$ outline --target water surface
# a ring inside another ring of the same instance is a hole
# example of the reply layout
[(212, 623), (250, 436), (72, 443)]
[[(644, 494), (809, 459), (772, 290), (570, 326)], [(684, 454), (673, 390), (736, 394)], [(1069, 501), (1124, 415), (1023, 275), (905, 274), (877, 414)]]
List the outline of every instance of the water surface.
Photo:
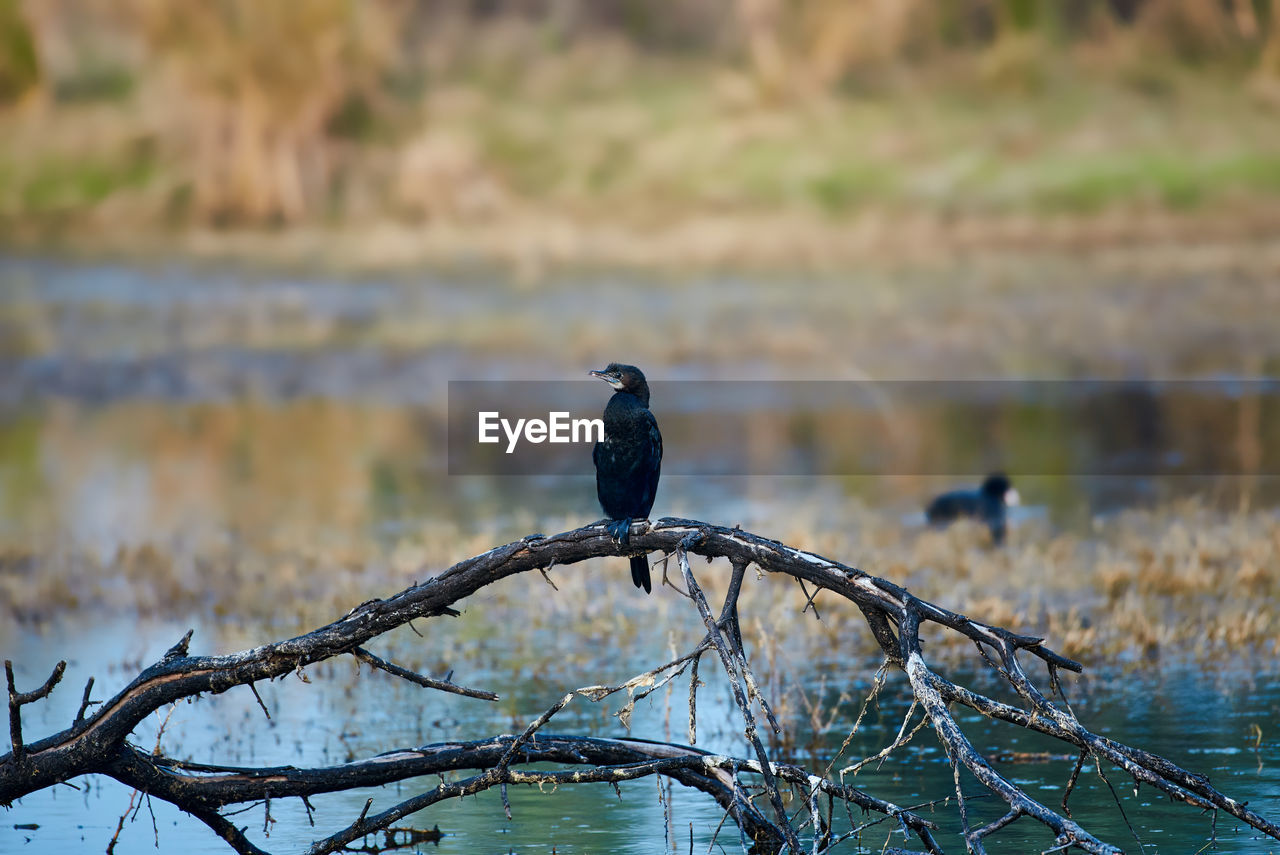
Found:
[[(562, 530), (597, 518), (590, 471), (530, 476), (449, 475), (445, 402), (449, 380), (575, 379), (632, 345), (651, 375), (668, 445), (696, 469), (667, 473), (655, 513), (739, 524), (774, 537), (820, 539), (871, 512), (898, 522), (886, 538), (915, 539), (923, 498), (1012, 461), (1045, 461), (1013, 472), (1028, 505), (1014, 518), (1013, 547), (1033, 549), (1037, 538), (1092, 539), (1101, 518), (1194, 495), (1203, 505), (1274, 515), (1280, 447), (1275, 386), (1260, 383), (1237, 395), (1249, 360), (1228, 360), (1197, 376), (1218, 394), (1164, 392), (1138, 400), (1084, 385), (1084, 399), (995, 401), (971, 391), (893, 408), (890, 432), (910, 440), (889, 464), (831, 469), (829, 456), (886, 415), (848, 408), (845, 422), (763, 397), (747, 399), (755, 430), (744, 443), (767, 475), (719, 466), (715, 441), (698, 432), (698, 401), (659, 393), (662, 384), (764, 376), (780, 383), (831, 378), (834, 363), (780, 338), (748, 349), (699, 347), (698, 336), (754, 325), (727, 293), (774, 311), (781, 327), (846, 310), (833, 287), (801, 300), (784, 284), (725, 282), (721, 291), (660, 287), (639, 294), (624, 281), (553, 283), (535, 292), (487, 279), (403, 278), (354, 282), (181, 269), (81, 266), (20, 259), (0, 264), (6, 337), (0, 356), (0, 573), (6, 598), (0, 652), (17, 663), (22, 685), (37, 685), (59, 658), (69, 659), (68, 676), (49, 701), (25, 712), (29, 738), (67, 726), (91, 674), (102, 699), (194, 627), (193, 651), (227, 653), (309, 629), (369, 597), (389, 594), (457, 559), (530, 532)], [(401, 663), (502, 693), (498, 704), (435, 695), (337, 661), (259, 688), (273, 716), (267, 721), (247, 689), (176, 706), (160, 745), (173, 756), (228, 764), (324, 764), (429, 742), (518, 731), (571, 687), (625, 678), (697, 642), (701, 628), (668, 588), (642, 600), (620, 585), (624, 564), (600, 561), (560, 571), (560, 594), (538, 580), (514, 580), (474, 597), (460, 619), (434, 624), (427, 640), (399, 631), (378, 644)], [(1095, 657), (1068, 693), (1084, 725), (1208, 774), (1219, 788), (1273, 818), (1280, 814), (1280, 684), (1271, 649), (1208, 662), (1196, 651), (1163, 648), (1158, 656)], [(444, 830), (439, 852), (655, 852), (660, 846), (706, 852), (722, 816), (710, 799), (674, 788), (665, 821), (657, 781), (623, 786), (512, 792), (514, 819), (506, 821), (496, 792), (429, 810), (412, 824)], [(901, 682), (892, 683), (837, 759), (876, 668), (857, 622), (810, 633), (798, 614), (747, 632), (787, 728), (777, 750), (802, 763), (845, 765), (885, 745), (908, 710)], [(131, 795), (108, 779), (90, 778), (28, 797), (4, 814), (0, 851), (75, 851), (106, 848)], [(1078, 820), (1099, 836), (1138, 852), (1125, 816), (1149, 852), (1193, 853), (1208, 843), (1213, 821), (1105, 770), (1116, 792), (1090, 767), (1071, 801)], [(383, 808), (415, 791), (413, 783), (317, 798), (317, 828), (296, 802), (251, 809), (238, 819), (264, 848), (292, 851), (354, 819), (370, 795)], [(881, 767), (860, 773), (858, 785), (905, 806), (949, 798), (952, 778), (928, 730)], [(205, 828), (154, 799), (124, 824), (122, 850), (226, 852)], [(699, 745), (746, 755), (724, 683), (704, 668)], [(638, 737), (684, 741), (684, 683), (640, 706), (631, 731)], [(1058, 803), (1072, 759), (997, 765), (1046, 804)], [(993, 752), (1061, 752), (1043, 739), (961, 716), (974, 743)], [(615, 704), (578, 701), (557, 718), (553, 731), (620, 734)], [(1220, 817), (1220, 851), (1268, 854), (1278, 847)], [(1049, 838), (1024, 820), (1000, 835), (990, 851), (1037, 852)], [(602, 292), (666, 337), (634, 337), (594, 296)], [(888, 822), (869, 827), (846, 851), (904, 844)], [(944, 848), (960, 852), (950, 804), (938, 806)], [(959, 657), (941, 667), (981, 688), (989, 684)], [(972, 805), (983, 821), (1004, 811), (981, 796)], [(161, 719), (135, 734), (138, 745), (154, 746)], [(737, 851), (732, 825), (718, 832), (725, 851)], [(1078, 609), (1102, 608), (1096, 592), (1083, 592)], [(939, 431), (956, 466), (938, 464)], [(928, 574), (929, 568), (887, 566), (875, 572)], [(763, 579), (752, 608), (778, 593)], [(725, 568), (699, 569), (714, 591)], [(819, 319), (815, 335), (839, 336)], [(840, 380), (866, 379), (840, 367)]]

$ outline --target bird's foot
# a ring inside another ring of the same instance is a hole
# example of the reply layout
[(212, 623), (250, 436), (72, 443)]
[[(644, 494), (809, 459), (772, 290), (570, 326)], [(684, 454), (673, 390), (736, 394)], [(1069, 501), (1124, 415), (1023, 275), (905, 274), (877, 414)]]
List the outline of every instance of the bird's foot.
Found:
[(606, 527), (612, 538), (618, 543), (624, 546), (629, 545), (630, 539), (630, 529), (632, 521), (629, 517), (621, 520), (615, 520), (608, 523)]

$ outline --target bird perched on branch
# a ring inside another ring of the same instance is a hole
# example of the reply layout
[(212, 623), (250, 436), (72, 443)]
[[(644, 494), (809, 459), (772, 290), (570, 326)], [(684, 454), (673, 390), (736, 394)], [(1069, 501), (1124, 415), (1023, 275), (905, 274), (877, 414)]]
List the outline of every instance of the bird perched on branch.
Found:
[[(628, 545), (632, 519), (647, 519), (655, 500), (663, 449), (661, 436), (655, 418), (648, 408), (650, 397), (649, 389), (643, 373), (635, 366), (611, 363), (605, 369), (589, 372), (608, 383), (615, 391), (604, 411), (604, 437), (593, 449), (598, 498), (604, 512), (612, 522), (609, 527), (610, 534), (621, 544)], [(651, 593), (650, 568), (645, 554), (630, 557), (631, 574), (635, 585)]]
[(977, 490), (957, 490), (939, 495), (928, 504), (925, 511), (928, 522), (937, 525), (946, 525), (962, 517), (975, 518), (985, 523), (990, 530), (994, 544), (999, 545), (1003, 543), (1006, 530), (1006, 508), (1019, 504), (1019, 496), (1008, 478), (1002, 473), (995, 473), (988, 476)]

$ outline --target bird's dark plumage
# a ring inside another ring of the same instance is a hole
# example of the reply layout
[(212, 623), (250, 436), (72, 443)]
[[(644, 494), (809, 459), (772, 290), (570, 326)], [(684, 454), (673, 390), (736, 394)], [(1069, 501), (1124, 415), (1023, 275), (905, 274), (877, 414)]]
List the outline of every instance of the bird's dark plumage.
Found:
[[(604, 440), (594, 445), (593, 458), (596, 470), (597, 494), (604, 513), (617, 524), (610, 528), (615, 537), (625, 544), (629, 538), (630, 523), (634, 519), (647, 519), (656, 497), (662, 454), (662, 440), (655, 418), (649, 410), (649, 390), (643, 373), (634, 366), (612, 363), (604, 369), (590, 373), (608, 382), (615, 391), (604, 412)], [(650, 569), (646, 556), (641, 555), (630, 558), (633, 583), (651, 593)]]
[(1018, 495), (1005, 475), (997, 473), (987, 477), (978, 490), (962, 490), (945, 493), (934, 498), (926, 508), (926, 518), (931, 524), (944, 525), (965, 517), (978, 519), (988, 525), (994, 544), (999, 545), (1003, 543), (1006, 530), (1006, 510), (1009, 505), (1017, 505)]

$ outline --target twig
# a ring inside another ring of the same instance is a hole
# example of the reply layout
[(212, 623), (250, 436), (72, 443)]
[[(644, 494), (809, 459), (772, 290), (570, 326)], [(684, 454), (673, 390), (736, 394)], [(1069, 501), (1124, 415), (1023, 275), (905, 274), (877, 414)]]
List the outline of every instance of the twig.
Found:
[(904, 718), (899, 731), (892, 743), (877, 753), (840, 770), (840, 778), (843, 782), (845, 775), (855, 775), (863, 768), (873, 762), (882, 761), (890, 755), (894, 750), (907, 744), (929, 721), (928, 716), (924, 716), (908, 734), (906, 730), (911, 718), (917, 707), (917, 702), (913, 700)]
[(1089, 753), (1086, 749), (1082, 749), (1080, 752), (1066, 785), (1061, 803), (1061, 807), (1064, 813), (1068, 818), (1072, 817), (1068, 804), (1068, 800), (1074, 789), (1078, 781), (1085, 760)]
[(817, 609), (815, 600), (820, 590), (816, 588), (811, 595), (805, 585), (803, 579), (798, 580), (802, 592), (806, 598), (805, 606), (801, 609), (801, 615), (812, 609), (815, 618), (820, 622), (822, 619)]
[(269, 710), (257, 690), (255, 683), (248, 683), (249, 686), (259, 706), (268, 720), (270, 720), (271, 716)]
[(4, 664), (7, 684), (11, 743), (14, 758), (21, 758), (25, 752), (22, 730), (20, 709), (24, 705), (46, 698), (60, 680), (66, 668), (66, 660), (59, 661), (50, 676), (40, 688), (30, 692), (17, 692), (12, 662), (6, 659)]
[(119, 819), (115, 830), (106, 848), (106, 855), (113, 855), (116, 846), (124, 825), (130, 814), (134, 809), (135, 802), (141, 791), (135, 788), (131, 791), (129, 803), (125, 810)]
[(700, 684), (698, 673), (700, 659), (700, 655), (693, 658), (690, 671), (688, 713), (688, 737), (691, 745), (696, 745), (697, 739), (696, 714), (696, 702), (697, 690)]
[(84, 721), (84, 716), (89, 706), (101, 702), (95, 702), (90, 700), (91, 693), (94, 683), (94, 677), (90, 676), (84, 690), (80, 706), (73, 721), (74, 725)]
[(572, 700), (575, 694), (571, 692), (562, 697), (558, 702), (550, 707), (528, 726), (522, 734), (514, 740), (495, 768), (500, 772), (506, 770), (515, 754), (535, 733)]
[(496, 701), (500, 699), (499, 695), (489, 691), (473, 689), (458, 685), (448, 680), (439, 680), (424, 676), (387, 661), (361, 647), (356, 647), (350, 652), (359, 660), (395, 676), (421, 686), (467, 697), (491, 701)]
[(196, 818), (205, 824), (227, 843), (240, 855), (270, 855), (252, 843), (244, 834), (242, 830), (213, 810), (203, 809), (194, 809), (189, 812)]

